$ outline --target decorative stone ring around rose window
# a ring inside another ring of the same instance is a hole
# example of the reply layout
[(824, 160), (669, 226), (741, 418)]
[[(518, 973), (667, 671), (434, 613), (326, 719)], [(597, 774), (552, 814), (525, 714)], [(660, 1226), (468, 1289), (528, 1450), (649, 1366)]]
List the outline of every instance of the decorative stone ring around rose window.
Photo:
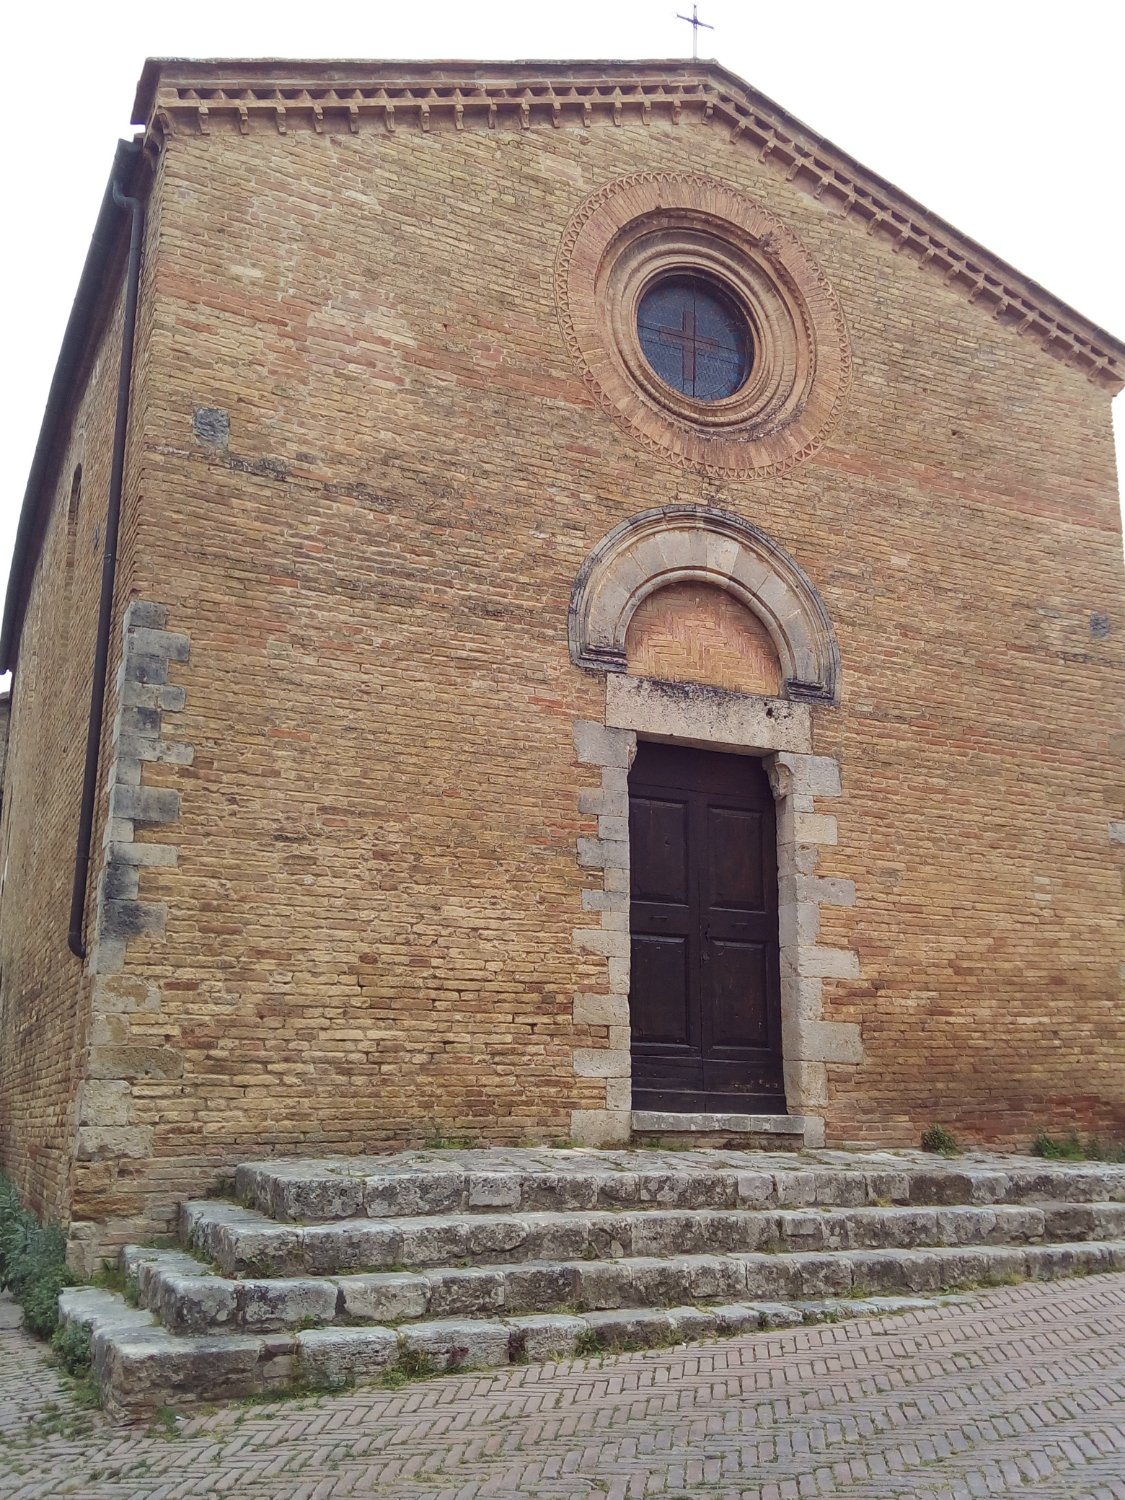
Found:
[(624, 430), (683, 464), (718, 477), (785, 472), (817, 451), (837, 420), (848, 387), (851, 359), (842, 310), (829, 282), (794, 232), (763, 205), (731, 185), (702, 174), (641, 172), (607, 184), (575, 209), (562, 238), (556, 268), (556, 292), (563, 335), (594, 397)]

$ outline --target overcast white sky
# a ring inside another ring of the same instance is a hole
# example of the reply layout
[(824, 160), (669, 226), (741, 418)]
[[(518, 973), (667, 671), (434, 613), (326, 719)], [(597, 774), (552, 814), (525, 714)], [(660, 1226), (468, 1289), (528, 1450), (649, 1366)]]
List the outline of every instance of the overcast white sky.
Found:
[[(700, 47), (847, 151), (1119, 337), (1125, 337), (1125, 126), (1120, 81), (1125, 25), (1123, 0), (1075, 0), (1051, 7), (1032, 0), (950, 0), (939, 6), (868, 0), (702, 0), (700, 16), (714, 24)], [(14, 530), (54, 363), (118, 137), (128, 135), (134, 87), (145, 55), (430, 58), (608, 58), (691, 56), (690, 28), (675, 17), (691, 5), (675, 0), (570, 0), (552, 5), (483, 0), (335, 0), (329, 5), (277, 0), (201, 0), (173, 6), (64, 1), (10, 9), (5, 28), (7, 116), (3, 167), (7, 229), (0, 252), (8, 350), (0, 377), (5, 433), (0, 449), (0, 584), (7, 579)], [(1125, 450), (1125, 394), (1117, 401), (1119, 455)]]

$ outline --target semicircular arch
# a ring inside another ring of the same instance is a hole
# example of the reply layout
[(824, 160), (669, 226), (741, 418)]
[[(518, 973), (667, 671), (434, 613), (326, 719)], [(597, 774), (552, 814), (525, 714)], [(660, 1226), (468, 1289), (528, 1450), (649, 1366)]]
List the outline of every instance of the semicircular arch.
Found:
[(590, 552), (578, 576), (570, 603), (569, 630), (571, 658), (580, 667), (609, 672), (627, 671), (626, 634), (636, 608), (654, 592), (675, 583), (692, 582), (723, 588), (761, 620), (777, 651), (783, 676), (782, 696), (801, 701), (836, 703), (839, 692), (840, 658), (832, 623), (819, 593), (798, 563), (766, 532), (737, 516), (707, 506), (676, 506), (646, 510), (616, 527)]

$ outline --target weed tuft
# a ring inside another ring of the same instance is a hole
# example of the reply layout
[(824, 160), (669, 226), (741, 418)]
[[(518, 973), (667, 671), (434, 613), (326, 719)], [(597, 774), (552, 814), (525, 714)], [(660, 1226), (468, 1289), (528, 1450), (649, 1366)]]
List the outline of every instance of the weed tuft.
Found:
[(101, 1269), (95, 1273), (92, 1279), (92, 1285), (124, 1296), (126, 1285), (126, 1274), (117, 1258), (103, 1260)]
[(587, 1327), (580, 1331), (576, 1340), (576, 1354), (580, 1356), (592, 1356), (603, 1352), (604, 1348), (602, 1338), (596, 1329)]
[(152, 1431), (166, 1438), (180, 1438), (179, 1424), (180, 1420), (174, 1409), (166, 1406), (159, 1406), (154, 1411), (150, 1424)]
[(50, 1338), (58, 1326), (58, 1296), (63, 1289), (76, 1283), (66, 1265), (66, 1245), (62, 1230), (56, 1225), (41, 1225), (34, 1215), (22, 1205), (14, 1185), (6, 1178), (0, 1176), (0, 1288), (9, 1290), (23, 1309), (25, 1328), (39, 1338)]
[(921, 1148), (925, 1151), (953, 1158), (962, 1154), (961, 1148), (952, 1132), (945, 1125), (933, 1124), (921, 1134)]
[(417, 1380), (431, 1377), (437, 1372), (430, 1357), (423, 1351), (408, 1348), (404, 1348), (399, 1355), (397, 1366), (407, 1380)]
[(74, 1321), (57, 1326), (50, 1339), (50, 1346), (60, 1366), (70, 1375), (77, 1378), (84, 1377), (91, 1369), (91, 1338), (89, 1329)]
[(1045, 1159), (1079, 1160), (1084, 1158), (1085, 1152), (1081, 1138), (1075, 1130), (1064, 1136), (1056, 1137), (1042, 1130), (1036, 1134), (1031, 1147), (1032, 1154)]

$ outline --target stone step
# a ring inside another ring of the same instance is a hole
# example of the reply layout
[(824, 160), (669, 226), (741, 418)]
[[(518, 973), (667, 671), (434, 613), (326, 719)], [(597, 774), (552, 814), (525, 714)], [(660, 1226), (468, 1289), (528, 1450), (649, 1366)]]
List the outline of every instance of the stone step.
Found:
[(376, 1219), (512, 1210), (517, 1212), (676, 1208), (848, 1207), (884, 1203), (927, 1205), (1015, 1203), (1041, 1199), (1091, 1202), (1125, 1197), (1125, 1165), (1042, 1163), (1033, 1159), (986, 1156), (948, 1161), (916, 1152), (805, 1152), (800, 1156), (731, 1150), (684, 1151), (494, 1150), (417, 1152), (371, 1158), (250, 1162), (236, 1169), (238, 1199), (282, 1222), (320, 1222), (361, 1217)]
[(225, 1276), (261, 1277), (329, 1275), (343, 1271), (428, 1268), (483, 1261), (490, 1264), (682, 1254), (1009, 1243), (1125, 1237), (1125, 1203), (1004, 1204), (935, 1208), (885, 1207), (785, 1210), (743, 1209), (521, 1212), (336, 1220), (314, 1225), (280, 1224), (256, 1211), (216, 1200), (202, 1200), (182, 1206), (183, 1243), (213, 1261)]
[(90, 1336), (94, 1371), (107, 1413), (118, 1420), (140, 1419), (162, 1408), (275, 1394), (337, 1390), (399, 1372), (405, 1377), (493, 1368), (510, 1363), (566, 1359), (632, 1349), (673, 1345), (695, 1339), (790, 1327), (827, 1320), (900, 1314), (958, 1298), (882, 1297), (819, 1300), (789, 1304), (743, 1302), (710, 1307), (628, 1308), (598, 1313), (468, 1320), (433, 1320), (405, 1327), (347, 1327), (299, 1330), (284, 1336), (264, 1337), (246, 1333), (177, 1337), (158, 1325), (150, 1314), (130, 1307), (116, 1294), (84, 1286), (60, 1295), (61, 1323), (81, 1328)]
[[(159, 1326), (150, 1312), (131, 1307), (119, 1295), (92, 1288), (76, 1288), (60, 1295), (61, 1322), (85, 1329), (91, 1338), (94, 1369), (108, 1413), (125, 1420), (194, 1401), (226, 1401), (264, 1394), (336, 1389), (399, 1372), (407, 1376), (499, 1366), (514, 1361), (555, 1359), (661, 1345), (823, 1319), (900, 1312), (931, 1304), (933, 1297), (856, 1295), (855, 1266), (846, 1274), (824, 1275), (814, 1284), (849, 1281), (853, 1294), (843, 1297), (824, 1291), (788, 1302), (742, 1297), (701, 1307), (685, 1300), (664, 1306), (628, 1305), (585, 1312), (429, 1319), (404, 1326), (335, 1326), (276, 1333), (230, 1332), (184, 1336)], [(887, 1265), (930, 1257), (934, 1275), (979, 1280), (991, 1264), (1000, 1278), (1027, 1273), (1039, 1279), (1125, 1268), (1125, 1243), (1084, 1243), (979, 1251), (982, 1261), (962, 1251), (885, 1251)], [(796, 1260), (846, 1261), (846, 1256), (792, 1257)]]
[(854, 1249), (813, 1252), (690, 1254), (447, 1266), (421, 1271), (380, 1271), (340, 1275), (231, 1278), (213, 1274), (185, 1253), (128, 1248), (121, 1262), (140, 1302), (176, 1334), (218, 1330), (277, 1332), (309, 1324), (358, 1323), (400, 1324), (435, 1319), (612, 1310), (629, 1306), (660, 1307), (746, 1299), (777, 1301), (874, 1294), (929, 1293), (968, 1284), (1071, 1272), (1125, 1268), (1125, 1238), (1042, 1244), (961, 1244), (923, 1248)]

